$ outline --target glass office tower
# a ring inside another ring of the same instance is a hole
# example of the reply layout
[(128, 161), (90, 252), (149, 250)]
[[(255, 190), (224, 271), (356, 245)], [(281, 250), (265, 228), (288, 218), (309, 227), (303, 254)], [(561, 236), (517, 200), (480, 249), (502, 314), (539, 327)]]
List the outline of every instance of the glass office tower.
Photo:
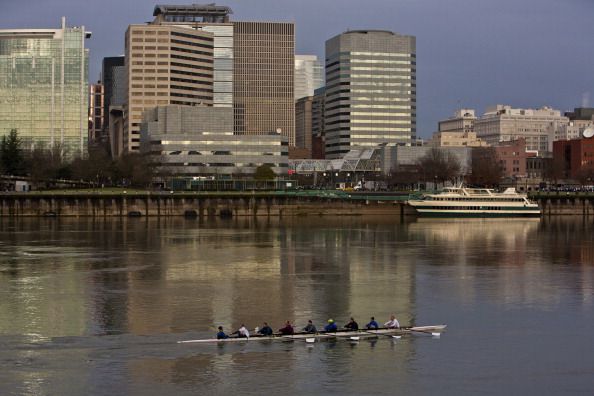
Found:
[(65, 155), (72, 157), (87, 154), (88, 133), (88, 51), (85, 47), (85, 39), (90, 37), (90, 32), (86, 32), (84, 27), (67, 28), (63, 17), (61, 29), (22, 29), (0, 30), (0, 135), (5, 135), (16, 128), (26, 150), (35, 147), (61, 147)]

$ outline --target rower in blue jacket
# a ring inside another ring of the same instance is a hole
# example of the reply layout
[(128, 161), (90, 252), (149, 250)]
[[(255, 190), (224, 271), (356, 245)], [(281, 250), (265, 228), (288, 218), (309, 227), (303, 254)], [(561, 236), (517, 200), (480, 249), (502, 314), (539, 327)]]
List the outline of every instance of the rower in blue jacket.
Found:
[(370, 321), (365, 327), (368, 329), (377, 329), (379, 328), (379, 324), (376, 322), (374, 317), (372, 317), (371, 316)]
[(336, 332), (337, 330), (337, 326), (334, 322), (333, 319), (329, 319), (328, 322), (328, 323), (324, 328), (325, 332)]
[(216, 336), (217, 339), (226, 339), (230, 337), (223, 331), (223, 327), (221, 326), (219, 326), (218, 329), (219, 330)]

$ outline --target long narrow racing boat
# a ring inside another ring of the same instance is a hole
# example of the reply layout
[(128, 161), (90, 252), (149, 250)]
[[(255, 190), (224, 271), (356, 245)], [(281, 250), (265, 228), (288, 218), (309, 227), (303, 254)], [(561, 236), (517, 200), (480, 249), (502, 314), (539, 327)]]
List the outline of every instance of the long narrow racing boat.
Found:
[(271, 336), (253, 335), (248, 338), (242, 337), (232, 337), (225, 339), (218, 339), (214, 338), (206, 339), (199, 339), (178, 341), (178, 343), (220, 343), (237, 342), (260, 341), (281, 341), (290, 342), (296, 340), (304, 340), (307, 342), (313, 342), (316, 340), (323, 340), (344, 338), (347, 339), (376, 338), (380, 336), (385, 336), (398, 338), (403, 335), (417, 332), (438, 335), (446, 329), (446, 324), (442, 325), (406, 327), (398, 329), (386, 328), (382, 328), (374, 330), (365, 330), (363, 329), (354, 331), (348, 330), (339, 330), (335, 332), (301, 333), (297, 333), (293, 335), (284, 335), (276, 334)]

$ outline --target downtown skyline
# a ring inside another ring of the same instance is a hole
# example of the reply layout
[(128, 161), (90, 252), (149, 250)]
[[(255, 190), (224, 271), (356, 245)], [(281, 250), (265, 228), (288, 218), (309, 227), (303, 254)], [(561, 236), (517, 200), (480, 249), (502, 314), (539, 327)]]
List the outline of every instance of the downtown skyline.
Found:
[[(589, 20), (594, 4), (588, 1), (574, 0), (563, 2), (527, 0), (520, 3), (504, 0), (495, 5), (487, 1), (453, 0), (444, 4), (436, 0), (419, 1), (375, 1), (365, 4), (349, 0), (339, 2), (330, 0), (317, 2), (305, 0), (298, 3), (266, 0), (236, 1), (229, 0), (216, 3), (229, 6), (234, 10), (232, 20), (268, 20), (296, 22), (296, 54), (312, 54), (324, 58), (324, 41), (349, 29), (387, 29), (402, 34), (417, 36), (418, 78), (418, 136), (427, 139), (437, 128), (437, 121), (451, 115), (455, 109), (463, 107), (475, 108), (481, 114), (488, 105), (505, 103), (517, 107), (535, 108), (548, 105), (563, 111), (594, 103), (594, 59), (590, 54), (587, 38), (594, 36), (594, 27)], [(26, 3), (8, 0), (0, 17), (0, 28), (54, 27), (61, 16), (66, 16), (71, 25), (83, 25), (94, 34), (87, 44), (90, 49), (90, 83), (98, 79), (102, 57), (121, 55), (124, 50), (124, 33), (129, 24), (142, 23), (152, 19), (152, 11), (158, 1), (132, 0), (122, 4), (111, 0), (89, 3), (83, 8), (74, 0), (53, 0), (49, 2), (33, 0)], [(33, 12), (44, 5), (44, 13)]]

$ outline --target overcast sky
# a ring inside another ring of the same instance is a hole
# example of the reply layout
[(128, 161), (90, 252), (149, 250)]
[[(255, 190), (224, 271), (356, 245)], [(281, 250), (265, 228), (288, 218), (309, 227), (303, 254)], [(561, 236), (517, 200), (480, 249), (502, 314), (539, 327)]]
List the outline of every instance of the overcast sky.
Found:
[[(315, 54), (323, 58), (325, 40), (348, 29), (384, 29), (417, 36), (418, 136), (427, 137), (435, 131), (437, 121), (448, 116), (459, 107), (476, 108), (481, 114), (491, 104), (508, 104), (518, 107), (537, 107), (548, 105), (564, 111), (586, 104), (594, 105), (594, 0), (291, 0), (226, 0), (217, 3), (233, 8), (233, 20), (269, 20), (292, 21), (296, 23), (296, 53), (301, 54)], [(66, 16), (68, 25), (83, 25), (94, 34), (87, 44), (91, 52), (90, 81), (98, 79), (102, 57), (123, 54), (125, 30), (129, 24), (151, 21), (155, 1), (151, 0), (1, 0), (0, 28), (46, 28), (59, 26), (61, 16)], [(208, 3), (214, 0), (173, 0), (162, 4)]]

